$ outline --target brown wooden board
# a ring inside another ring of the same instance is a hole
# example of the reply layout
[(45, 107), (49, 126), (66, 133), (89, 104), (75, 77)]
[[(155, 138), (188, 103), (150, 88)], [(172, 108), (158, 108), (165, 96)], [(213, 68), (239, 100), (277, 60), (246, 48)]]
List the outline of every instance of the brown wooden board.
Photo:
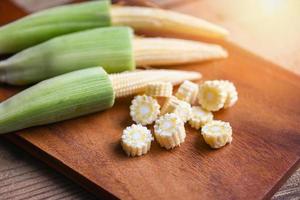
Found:
[[(232, 108), (216, 113), (215, 118), (229, 121), (233, 128), (233, 143), (219, 150), (212, 150), (206, 145), (198, 132), (192, 129), (187, 125), (187, 140), (182, 146), (171, 151), (167, 151), (161, 148), (154, 142), (148, 155), (137, 158), (127, 158), (121, 149), (119, 141), (123, 128), (132, 123), (129, 113), (130, 98), (118, 100), (112, 109), (92, 115), (47, 126), (24, 130), (17, 133), (4, 135), (10, 140), (66, 175), (100, 197), (113, 197), (126, 199), (249, 199), (268, 198), (273, 194), (299, 163), (300, 147), (300, 81), (299, 77), (228, 42), (220, 42), (229, 52), (229, 59), (182, 66), (171, 67), (177, 69), (194, 70), (202, 72), (205, 79), (228, 79), (235, 83), (239, 92), (239, 102)], [(20, 89), (0, 85), (0, 99), (4, 100)]]

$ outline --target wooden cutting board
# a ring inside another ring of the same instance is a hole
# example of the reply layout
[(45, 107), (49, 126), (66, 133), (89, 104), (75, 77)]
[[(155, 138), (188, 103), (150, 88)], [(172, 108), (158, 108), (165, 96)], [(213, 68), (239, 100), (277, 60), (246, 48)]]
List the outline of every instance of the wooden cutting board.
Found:
[[(187, 136), (186, 142), (179, 148), (169, 151), (162, 149), (154, 141), (150, 153), (138, 158), (127, 158), (120, 147), (119, 139), (123, 129), (132, 123), (129, 113), (130, 98), (118, 100), (112, 109), (88, 116), (46, 126), (24, 130), (17, 133), (4, 135), (10, 140), (45, 162), (100, 197), (130, 199), (257, 199), (270, 197), (299, 164), (300, 150), (300, 77), (284, 70), (226, 41), (220, 42), (229, 52), (229, 58), (224, 60), (172, 67), (176, 69), (192, 70), (202, 72), (205, 79), (227, 79), (232, 81), (236, 84), (239, 94), (239, 100), (235, 107), (216, 113), (215, 118), (230, 122), (233, 128), (233, 143), (219, 150), (212, 150), (206, 145), (198, 131), (192, 129), (186, 124)], [(0, 100), (4, 100), (20, 89), (1, 85), (0, 90)]]

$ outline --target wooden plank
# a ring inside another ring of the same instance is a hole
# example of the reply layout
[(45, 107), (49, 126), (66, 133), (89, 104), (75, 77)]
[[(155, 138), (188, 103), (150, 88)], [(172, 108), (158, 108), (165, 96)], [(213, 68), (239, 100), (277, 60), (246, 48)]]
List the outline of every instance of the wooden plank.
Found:
[(32, 158), (32, 156), (11, 144), (6, 141), (1, 136), (0, 141), (0, 199), (12, 199), (16, 200), (27, 199), (72, 199), (76, 200), (85, 199), (97, 199), (74, 183), (55, 171), (48, 168), (48, 166)]
[(200, 64), (174, 67), (178, 69), (195, 70), (203, 73), (206, 79), (228, 79), (236, 83), (240, 96), (238, 104), (231, 109), (217, 113), (216, 118), (231, 122), (234, 130), (234, 143), (218, 151), (209, 149), (197, 132), (187, 126), (187, 141), (181, 147), (169, 152), (161, 149), (155, 142), (149, 155), (140, 158), (130, 159), (125, 156), (119, 144), (119, 139), (123, 128), (132, 123), (129, 116), (128, 107), (131, 99), (123, 99), (117, 102), (112, 109), (96, 114), (43, 127), (28, 129), (20, 132), (16, 135), (11, 134), (7, 135), (12, 141), (16, 141), (28, 151), (33, 151), (31, 147), (22, 144), (29, 143), (48, 155), (40, 157), (49, 163), (56, 163), (57, 169), (86, 186), (97, 194), (104, 189), (117, 198), (150, 199), (162, 198), (166, 199), (180, 197), (190, 199), (196, 198), (231, 199), (254, 199), (271, 196), (290, 170), (294, 168), (299, 161), (300, 148), (299, 125), (300, 108), (294, 106), (299, 102), (300, 94), (300, 81), (299, 77), (277, 67), (238, 47), (227, 42), (222, 42), (230, 54), (229, 59)]

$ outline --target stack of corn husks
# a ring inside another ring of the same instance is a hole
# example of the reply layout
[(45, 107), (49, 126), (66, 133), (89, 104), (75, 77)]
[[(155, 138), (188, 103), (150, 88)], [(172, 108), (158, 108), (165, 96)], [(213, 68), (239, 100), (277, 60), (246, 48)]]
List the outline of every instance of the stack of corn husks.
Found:
[(201, 19), (170, 11), (154, 8), (111, 5), (110, 1), (102, 0), (57, 7), (32, 14), (7, 25), (0, 27), (0, 54), (15, 54), (7, 59), (0, 62), (0, 82), (4, 84), (21, 85), (35, 85), (0, 103), (0, 134), (7, 133), (29, 127), (51, 123), (68, 119), (109, 108), (113, 105), (115, 97), (122, 96), (121, 93), (131, 95), (139, 91), (147, 83), (157, 81), (166, 81), (177, 84), (185, 80), (195, 80), (201, 78), (201, 74), (189, 71), (151, 69), (153, 70), (135, 70), (135, 68), (148, 66), (157, 67), (196, 62), (227, 57), (227, 52), (219, 45), (181, 39), (135, 36), (134, 31), (141, 32), (170, 33), (180, 35), (200, 36), (214, 38), (224, 38), (228, 33), (225, 29)]

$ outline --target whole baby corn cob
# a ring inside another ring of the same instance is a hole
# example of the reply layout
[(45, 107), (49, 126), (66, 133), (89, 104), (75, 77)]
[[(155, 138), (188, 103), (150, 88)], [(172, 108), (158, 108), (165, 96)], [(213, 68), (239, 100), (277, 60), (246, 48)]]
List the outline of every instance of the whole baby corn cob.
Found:
[(32, 14), (2, 27), (0, 27), (0, 54), (7, 53), (14, 53), (57, 36), (69, 33), (88, 29), (106, 26), (110, 26), (111, 22), (110, 15), (110, 2), (105, 0), (101, 1), (89, 2), (84, 3), (61, 6), (49, 9)]
[(89, 30), (57, 37), (38, 45), (24, 50), (11, 57), (6, 60), (0, 62), (0, 82), (16, 85), (22, 85), (34, 83), (51, 77), (72, 71), (93, 66), (101, 66), (109, 73), (121, 72), (134, 69), (136, 65), (166, 65), (186, 63), (205, 60), (208, 59), (224, 57), (226, 53), (220, 46), (204, 44), (194, 41), (174, 39), (146, 38), (133, 39), (132, 29), (125, 27), (107, 27), (97, 29)]
[(27, 16), (21, 19), (4, 26), (0, 28), (0, 54), (7, 53), (14, 53), (52, 38), (64, 34), (100, 27), (113, 25), (117, 26), (121, 25), (130, 26), (139, 31), (140, 30), (150, 32), (167, 32), (181, 34), (186, 34), (195, 36), (224, 37), (229, 33), (225, 29), (201, 19), (194, 17), (170, 11), (155, 8), (151, 8), (124, 6), (111, 6), (109, 0), (102, 0), (61, 6), (41, 11)]
[(149, 70), (133, 72), (127, 72), (114, 75), (109, 75), (100, 67), (94, 67), (80, 70), (61, 75), (41, 82), (11, 97), (0, 104), (0, 134), (8, 133), (30, 127), (47, 124), (73, 118), (106, 109), (113, 106), (115, 97), (136, 94), (136, 88), (143, 88), (147, 83), (156, 81), (168, 81), (173, 84), (177, 84), (187, 79), (191, 80), (201, 78), (200, 73), (176, 70)]
[(68, 119), (79, 116), (109, 108), (114, 104), (114, 93), (111, 82), (106, 72), (100, 67), (96, 67), (72, 72), (43, 81), (25, 90), (6, 100), (0, 104), (0, 133), (5, 133), (18, 130), (29, 127), (46, 124)]
[(22, 85), (34, 83), (58, 75), (72, 71), (93, 66), (102, 66), (109, 73), (119, 72), (129, 70), (133, 70), (135, 66), (132, 54), (132, 46), (131, 41), (133, 36), (132, 29), (125, 27), (109, 27), (107, 28), (99, 28), (57, 37), (36, 46), (24, 50), (5, 60), (0, 62), (0, 82), (3, 82), (15, 85)]

